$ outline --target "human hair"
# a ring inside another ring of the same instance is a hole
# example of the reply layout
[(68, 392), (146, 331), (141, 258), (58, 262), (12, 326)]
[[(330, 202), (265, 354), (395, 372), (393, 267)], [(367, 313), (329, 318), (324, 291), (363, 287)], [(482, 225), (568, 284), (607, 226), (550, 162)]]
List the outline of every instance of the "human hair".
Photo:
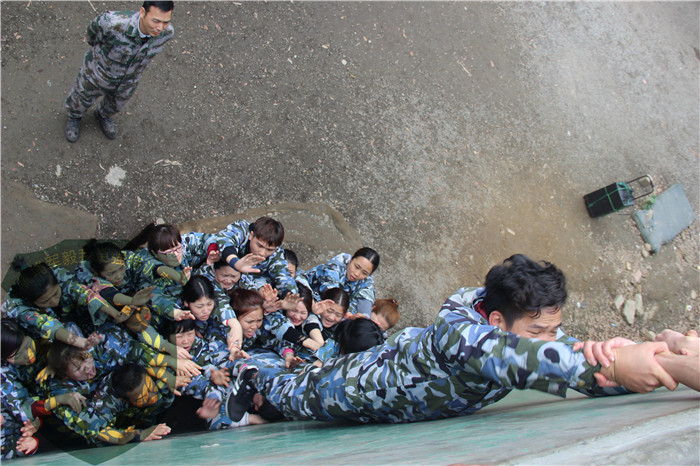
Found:
[(164, 12), (168, 12), (174, 9), (174, 1), (144, 1), (142, 6), (146, 12), (150, 12), (149, 11), (151, 7), (155, 7)]
[(258, 307), (262, 307), (264, 300), (262, 296), (257, 291), (245, 289), (235, 289), (229, 294), (230, 298), (230, 303), (238, 319), (242, 318), (249, 313), (255, 311)]
[(214, 271), (226, 266), (230, 267), (230, 264), (222, 257), (219, 261), (215, 262), (212, 267)]
[(254, 223), (250, 225), (250, 231), (253, 232), (253, 236), (265, 242), (271, 246), (279, 247), (282, 243), (284, 238), (284, 228), (280, 222), (268, 217), (259, 217)]
[(179, 321), (171, 320), (167, 320), (167, 332), (166, 336), (182, 333), (188, 332), (196, 329), (196, 325), (195, 320), (189, 319), (184, 319)]
[(362, 247), (355, 252), (352, 257), (353, 259), (358, 257), (362, 257), (366, 259), (371, 263), (373, 268), (372, 271), (373, 273), (378, 268), (380, 260), (380, 256), (376, 251), (371, 248), (367, 247)]
[(293, 265), (294, 267), (298, 268), (298, 258), (295, 252), (289, 249), (284, 249), (284, 251), (285, 257), (289, 264)]
[(298, 294), (302, 301), (309, 314), (312, 314), (313, 296), (311, 290), (304, 285), (297, 281), (296, 283), (298, 290)]
[(124, 255), (118, 246), (111, 242), (104, 242), (98, 243), (96, 239), (91, 239), (83, 248), (85, 256), (93, 270), (98, 274), (102, 273), (105, 267), (115, 260), (115, 259), (124, 261)]
[(124, 400), (128, 399), (128, 393), (138, 388), (144, 379), (146, 372), (145, 368), (138, 364), (131, 362), (116, 368), (111, 374), (111, 387), (114, 395)]
[(486, 294), (483, 301), (484, 309), (489, 316), (496, 309), (503, 315), (507, 325), (511, 326), (518, 319), (528, 314), (533, 318), (539, 318), (542, 307), (562, 307), (567, 299), (566, 279), (562, 271), (552, 264), (545, 261), (536, 262), (520, 253), (507, 258), (502, 264), (494, 266), (487, 274), (485, 281)]
[(69, 344), (56, 340), (50, 346), (47, 357), (47, 364), (49, 368), (53, 370), (55, 374), (62, 378), (66, 378), (69, 363), (74, 360), (85, 360), (89, 355), (88, 351), (79, 348)]
[(377, 345), (384, 343), (383, 333), (377, 324), (369, 319), (363, 318), (346, 320), (342, 321), (337, 325), (335, 332), (336, 340), (338, 344), (340, 354), (342, 355), (364, 351)]
[(26, 335), (22, 329), (14, 319), (8, 318), (3, 318), (0, 324), (1, 329), (0, 334), (0, 344), (1, 358), (2, 362), (6, 362), (8, 358), (13, 357), (20, 347)]
[(372, 312), (377, 314), (385, 319), (390, 329), (398, 323), (400, 316), (400, 314), (398, 310), (399, 302), (394, 299), (377, 299), (372, 308)]
[(184, 303), (191, 303), (195, 302), (201, 298), (206, 297), (215, 301), (215, 292), (214, 287), (210, 280), (206, 277), (201, 275), (195, 275), (182, 287), (181, 298)]
[[(17, 280), (11, 289), (10, 294), (11, 297), (24, 300), (32, 303), (46, 293), (49, 287), (57, 285), (58, 281), (50, 267), (43, 261), (32, 266), (24, 268), (21, 272)], [(21, 262), (13, 262), (13, 268), (20, 270), (22, 266)]]
[(349, 301), (350, 301), (348, 293), (344, 290), (340, 288), (333, 288), (326, 290), (320, 294), (321, 300), (326, 300), (330, 299), (341, 307), (346, 311), (349, 306)]
[(147, 225), (133, 238), (124, 246), (124, 250), (136, 250), (146, 243), (148, 250), (154, 252), (167, 250), (181, 243), (182, 241), (180, 233), (174, 226), (167, 224), (163, 224), (157, 225), (154, 221)]

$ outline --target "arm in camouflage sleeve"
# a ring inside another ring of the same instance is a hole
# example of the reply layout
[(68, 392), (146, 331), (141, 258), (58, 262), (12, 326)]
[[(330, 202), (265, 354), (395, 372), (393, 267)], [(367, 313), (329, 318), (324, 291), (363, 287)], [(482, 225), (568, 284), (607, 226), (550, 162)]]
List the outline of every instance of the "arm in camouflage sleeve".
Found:
[(288, 263), (281, 248), (277, 248), (275, 252), (267, 260), (268, 264), (267, 273), (272, 282), (272, 286), (278, 290), (280, 299), (283, 299), (288, 293), (298, 294), (298, 289), (295, 281), (288, 269)]
[(31, 335), (36, 335), (45, 340), (54, 341), (56, 338), (56, 334), (59, 330), (64, 329), (63, 325), (58, 319), (46, 314), (42, 313), (34, 306), (28, 306), (18, 299), (11, 298), (3, 303), (3, 317), (11, 317), (16, 319), (21, 327), (26, 328)]
[(189, 264), (194, 268), (206, 262), (207, 258), (209, 244), (216, 243), (216, 236), (212, 234), (196, 232), (190, 232), (181, 235), (182, 243), (185, 247), (183, 261)]
[(99, 15), (91, 21), (87, 29), (86, 38), (87, 43), (91, 46), (94, 46), (102, 41), (102, 30), (101, 19), (103, 18), (104, 14)]

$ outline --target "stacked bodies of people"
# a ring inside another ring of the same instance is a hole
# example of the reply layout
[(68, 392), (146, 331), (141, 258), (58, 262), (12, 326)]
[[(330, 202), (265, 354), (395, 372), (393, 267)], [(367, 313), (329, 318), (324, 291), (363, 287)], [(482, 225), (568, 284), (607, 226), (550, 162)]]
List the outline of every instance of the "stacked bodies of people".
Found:
[(2, 454), (4, 459), (34, 453), (38, 445), (36, 431), (43, 422), (42, 435), (63, 445), (94, 446), (156, 440), (172, 432), (225, 429), (286, 419), (343, 419), (361, 422), (410, 422), (469, 414), (504, 397), (514, 389), (532, 388), (564, 396), (568, 387), (592, 396), (646, 392), (663, 385), (673, 390), (679, 382), (700, 390), (699, 340), (693, 331), (685, 335), (668, 330), (658, 335), (658, 341), (638, 344), (620, 337), (602, 342), (580, 342), (561, 331), (562, 314), (567, 295), (565, 276), (556, 266), (517, 255), (490, 269), (483, 287), (461, 289), (445, 301), (433, 324), (426, 328), (409, 328), (385, 338), (400, 316), (396, 299), (375, 299), (373, 275), (379, 265), (378, 252), (366, 247), (303, 271), (292, 251), (282, 249), (284, 227), (272, 218), (262, 217), (253, 222), (237, 221), (215, 234), (192, 232), (182, 234), (172, 225), (150, 225), (122, 248), (92, 239), (85, 247), (85, 259), (73, 272), (41, 263), (23, 269), (2, 306)]

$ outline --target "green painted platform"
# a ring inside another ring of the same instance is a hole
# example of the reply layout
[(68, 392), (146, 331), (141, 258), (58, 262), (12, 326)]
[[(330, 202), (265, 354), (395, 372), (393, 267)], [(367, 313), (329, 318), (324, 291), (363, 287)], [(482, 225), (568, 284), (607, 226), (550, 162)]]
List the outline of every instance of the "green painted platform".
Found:
[(174, 436), (148, 443), (84, 450), (80, 452), (45, 454), (14, 461), (17, 465), (44, 464), (73, 466), (77, 464), (150, 465), (238, 464), (451, 464), (455, 463), (488, 464), (498, 463), (519, 464), (700, 464), (700, 393), (681, 387), (673, 392), (663, 389), (650, 394), (621, 396), (590, 399), (571, 391), (567, 400), (534, 391), (515, 392), (500, 402), (474, 415), (444, 420), (395, 425), (369, 425), (315, 422), (285, 422), (191, 435)]

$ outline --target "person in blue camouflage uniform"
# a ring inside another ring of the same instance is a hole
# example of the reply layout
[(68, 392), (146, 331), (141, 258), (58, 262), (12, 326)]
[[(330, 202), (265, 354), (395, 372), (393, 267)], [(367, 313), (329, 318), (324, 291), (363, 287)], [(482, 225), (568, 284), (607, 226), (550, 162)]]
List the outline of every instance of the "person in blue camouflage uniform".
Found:
[(267, 283), (277, 290), (279, 297), (283, 299), (288, 293), (297, 294), (298, 290), (294, 279), (290, 274), (284, 252), (281, 247), (284, 237), (284, 229), (281, 223), (269, 217), (261, 217), (251, 224), (244, 219), (230, 224), (217, 234), (217, 241), (221, 256), (230, 266), (242, 274), (239, 284), (241, 288), (257, 290)]
[[(241, 412), (240, 406), (247, 406), (254, 385), (286, 418), (329, 420), (344, 419), (362, 422), (411, 422), (470, 414), (503, 398), (514, 389), (532, 388), (561, 396), (570, 388), (592, 396), (627, 393), (625, 387), (599, 386), (598, 371), (609, 377), (613, 371), (587, 362), (584, 353), (573, 349), (576, 340), (561, 332), (561, 307), (566, 299), (566, 285), (563, 273), (549, 262), (537, 263), (522, 255), (515, 255), (490, 270), (484, 288), (463, 288), (446, 300), (434, 324), (426, 328), (408, 328), (394, 335), (384, 344), (360, 353), (351, 354), (329, 361), (320, 368), (309, 366), (291, 373), (250, 360), (240, 371), (235, 384), (238, 388), (229, 400), (229, 413)], [(647, 367), (630, 367), (629, 358), (621, 356), (637, 352), (645, 356), (645, 362), (657, 378), (652, 386), (642, 387), (647, 391), (661, 384), (663, 371), (651, 353), (642, 346), (656, 343), (617, 347), (618, 355), (613, 365), (626, 361), (628, 365), (615, 369), (615, 381), (622, 381), (625, 373), (645, 372)]]
[(363, 247), (352, 255), (344, 253), (336, 256), (326, 263), (317, 266), (297, 275), (297, 279), (312, 290), (315, 301), (319, 301), (321, 293), (332, 288), (340, 288), (346, 291), (350, 297), (348, 312), (353, 315), (360, 313), (368, 317), (371, 315), (371, 309), (375, 299), (374, 282), (372, 275), (379, 265), (379, 254), (371, 248)]
[(84, 61), (65, 104), (68, 111), (68, 119), (65, 131), (65, 136), (69, 142), (75, 142), (79, 136), (81, 120), (83, 116), (99, 97), (104, 96), (95, 113), (105, 135), (112, 140), (116, 137), (117, 131), (111, 116), (119, 112), (132, 96), (138, 85), (142, 73), (153, 58), (162, 51), (164, 44), (174, 36), (174, 30), (170, 24), (174, 2), (154, 2), (146, 1), (139, 11), (110, 11), (97, 16), (88, 26), (86, 40), (91, 47), (85, 54)]
[(66, 407), (59, 407), (55, 412), (56, 416), (64, 420), (65, 426), (92, 445), (102, 446), (112, 444), (123, 444), (133, 441), (145, 441), (157, 439), (171, 431), (165, 424), (155, 424), (157, 416), (169, 407), (174, 399), (175, 376), (163, 377), (159, 373), (154, 376), (154, 372), (143, 368), (140, 364), (129, 362), (117, 368), (102, 378), (92, 396), (86, 400), (85, 407), (78, 413)]
[(79, 311), (86, 308), (90, 314), (101, 312), (114, 313), (118, 312), (98, 295), (92, 293), (75, 281), (74, 277), (68, 270), (55, 266), (51, 267), (44, 263), (39, 263), (23, 269), (17, 281), (10, 290), (8, 298), (2, 303), (2, 316), (16, 319), (32, 338), (52, 341), (56, 339), (86, 349), (96, 341), (75, 334), (65, 329), (62, 321), (74, 320), (78, 321), (90, 318)]
[[(35, 431), (39, 421), (60, 405), (69, 405), (79, 412), (84, 398), (74, 393), (65, 393), (60, 395), (44, 397), (39, 396), (36, 384), (36, 378), (45, 364), (46, 358), (44, 348), (38, 347), (34, 341), (23, 332), (15, 320), (6, 318), (1, 322), (2, 332), (1, 340), (2, 346), (2, 365), (0, 369), (1, 388), (0, 413), (2, 417), (2, 447), (0, 456), (3, 460), (34, 453), (38, 445), (38, 440), (21, 432), (24, 425)], [(32, 426), (27, 425), (30, 421)]]

